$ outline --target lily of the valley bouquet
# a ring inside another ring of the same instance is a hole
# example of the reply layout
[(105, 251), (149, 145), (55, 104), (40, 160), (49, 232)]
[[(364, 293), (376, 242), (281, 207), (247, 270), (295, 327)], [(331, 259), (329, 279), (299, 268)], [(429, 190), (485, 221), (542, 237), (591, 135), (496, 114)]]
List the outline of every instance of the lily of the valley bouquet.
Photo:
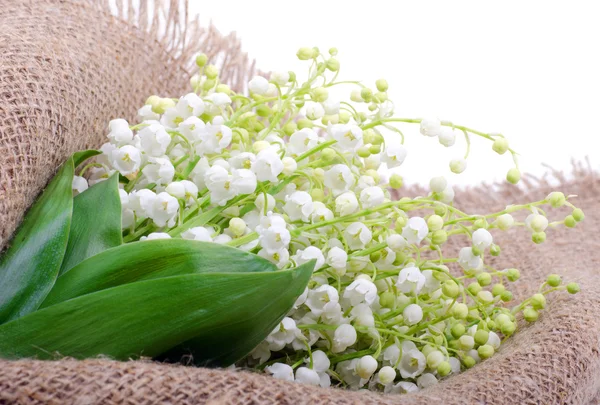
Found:
[[(494, 234), (516, 226), (531, 234), (532, 243), (544, 243), (547, 231), (558, 226), (574, 227), (584, 216), (562, 192), (553, 192), (543, 200), (507, 206), (503, 211), (472, 215), (453, 203), (455, 192), (444, 176), (431, 179), (428, 195), (412, 198), (403, 195), (402, 163), (420, 152), (406, 150), (403, 138), (417, 132), (450, 149), (458, 138), (481, 138), (498, 155), (512, 155), (515, 164), (506, 177), (514, 185), (520, 178), (515, 152), (503, 135), (478, 131), (443, 120), (398, 118), (387, 95), (388, 83), (378, 79), (373, 89), (358, 82), (338, 81), (339, 63), (334, 48), (324, 55), (316, 48), (302, 48), (296, 55), (311, 67), (302, 79), (293, 72), (277, 72), (250, 80), (247, 94), (236, 93), (219, 80), (218, 70), (201, 55), (196, 60), (201, 72), (191, 79), (192, 91), (177, 99), (151, 96), (140, 110), (137, 124), (118, 119), (109, 122), (108, 141), (98, 151), (77, 152), (63, 166), (28, 214), (0, 261), (0, 356), (49, 358), (106, 356), (123, 360), (142, 356), (174, 361), (186, 358), (200, 365), (240, 366), (299, 383), (400, 392), (419, 390), (491, 357), (516, 330), (518, 316), (533, 323), (546, 305), (546, 296), (555, 291), (578, 292), (579, 286), (551, 273), (535, 295), (515, 303), (510, 286), (521, 276), (517, 268), (498, 269), (490, 266), (490, 257), (501, 255), (501, 247), (494, 243)], [(450, 172), (462, 173), (467, 167), (468, 148), (448, 164)], [(550, 220), (546, 208), (570, 207), (569, 216)], [(330, 90), (346, 85), (348, 99), (335, 99)]]

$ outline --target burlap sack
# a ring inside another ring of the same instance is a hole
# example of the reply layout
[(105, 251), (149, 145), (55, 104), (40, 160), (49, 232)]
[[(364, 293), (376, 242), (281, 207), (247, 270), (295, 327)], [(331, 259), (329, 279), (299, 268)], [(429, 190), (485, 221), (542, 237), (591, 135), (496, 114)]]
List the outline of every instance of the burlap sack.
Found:
[(220, 66), (222, 79), (238, 90), (254, 70), (254, 64), (241, 49), (240, 43), (234, 35), (223, 36), (211, 26), (207, 29), (200, 27), (197, 18), (188, 22), (186, 2), (173, 0), (110, 1), (106, 0), (0, 0), (0, 251), (25, 212), (65, 158), (75, 151), (100, 145), (106, 135), (109, 117), (135, 118), (137, 110), (149, 95), (179, 96), (190, 89), (189, 79), (194, 69), (194, 54), (201, 50)]
[[(256, 373), (206, 369), (145, 362), (115, 362), (108, 360), (0, 361), (0, 404), (268, 404), (541, 404), (597, 404), (600, 393), (600, 277), (596, 267), (600, 260), (600, 244), (597, 238), (600, 181), (591, 170), (575, 166), (575, 180), (567, 181), (557, 174), (558, 183), (552, 187), (545, 181), (525, 183), (525, 192), (510, 186), (493, 191), (487, 186), (459, 192), (456, 201), (465, 211), (476, 213), (499, 209), (508, 204), (543, 198), (552, 188), (579, 195), (577, 202), (586, 212), (588, 218), (574, 230), (550, 230), (548, 243), (535, 247), (525, 232), (498, 233), (495, 240), (503, 247), (503, 254), (495, 260), (497, 268), (518, 267), (522, 274), (515, 292), (518, 299), (532, 294), (548, 272), (556, 272), (581, 283), (582, 292), (575, 296), (557, 294), (550, 298), (548, 307), (534, 325), (526, 325), (491, 359), (420, 393), (403, 396), (316, 388), (281, 381)], [(181, 92), (186, 84), (186, 46), (179, 45), (180, 57), (174, 56), (165, 46), (169, 40), (154, 41), (155, 30), (143, 26), (137, 29), (114, 18), (104, 8), (88, 3), (46, 0), (28, 3), (0, 0), (0, 95), (0, 216), (3, 237), (10, 234), (26, 208), (64, 158), (72, 151), (101, 144), (107, 120), (112, 117), (131, 116), (148, 93)], [(213, 46), (223, 40), (214, 34), (208, 39)], [(239, 68), (250, 67), (245, 59)]]

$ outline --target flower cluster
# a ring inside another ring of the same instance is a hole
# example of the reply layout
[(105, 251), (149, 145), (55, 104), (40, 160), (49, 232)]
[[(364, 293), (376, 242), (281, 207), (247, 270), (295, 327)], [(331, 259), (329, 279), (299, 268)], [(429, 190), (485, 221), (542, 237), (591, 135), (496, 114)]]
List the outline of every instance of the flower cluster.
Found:
[[(248, 95), (237, 93), (219, 81), (218, 71), (201, 55), (196, 59), (201, 72), (191, 79), (193, 91), (178, 99), (151, 97), (139, 111), (140, 123), (133, 125), (121, 119), (110, 121), (108, 139), (97, 161), (85, 167), (72, 183), (77, 193), (117, 172), (120, 176), (124, 241), (178, 237), (231, 245), (266, 258), (282, 270), (315, 260), (314, 276), (292, 310), (243, 363), (283, 379), (322, 386), (334, 383), (356, 389), (366, 387), (387, 392), (409, 392), (435, 384), (440, 379), (492, 356), (505, 338), (515, 333), (518, 313), (533, 322), (545, 306), (547, 293), (559, 290), (578, 291), (577, 284), (564, 284), (558, 275), (550, 275), (537, 294), (515, 306), (509, 284), (520, 278), (518, 269), (495, 269), (489, 265), (489, 257), (501, 254), (492, 233), (520, 226), (531, 232), (533, 243), (543, 243), (548, 229), (562, 224), (573, 228), (584, 216), (560, 191), (540, 201), (510, 206), (500, 212), (472, 216), (454, 207), (454, 189), (444, 176), (431, 179), (428, 196), (393, 198), (402, 192), (402, 164), (409, 156), (398, 124), (417, 125), (423, 136), (434, 138), (444, 147), (453, 148), (457, 135), (483, 138), (497, 154), (515, 154), (502, 134), (485, 133), (438, 119), (398, 118), (387, 95), (388, 83), (380, 78), (372, 89), (357, 82), (337, 82), (339, 67), (335, 48), (323, 55), (317, 48), (301, 48), (296, 55), (310, 65), (307, 78), (301, 82), (293, 72), (274, 72), (269, 79), (258, 76), (248, 82)], [(544, 206), (572, 208), (571, 215), (549, 223)], [(449, 162), (450, 171), (461, 174), (467, 167), (468, 154)], [(352, 87), (348, 100), (335, 98), (331, 89), (345, 84)], [(446, 247), (451, 236), (465, 243), (457, 253)], [(507, 173), (507, 181), (517, 184), (521, 174), (516, 166)], [(516, 220), (512, 214), (521, 211), (530, 213), (523, 223)]]

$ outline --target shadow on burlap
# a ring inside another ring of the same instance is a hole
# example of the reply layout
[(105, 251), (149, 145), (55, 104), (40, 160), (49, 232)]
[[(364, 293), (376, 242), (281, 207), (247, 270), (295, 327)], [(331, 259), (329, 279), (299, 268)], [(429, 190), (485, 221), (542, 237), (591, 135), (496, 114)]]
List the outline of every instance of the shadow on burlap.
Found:
[[(548, 242), (539, 246), (534, 245), (526, 232), (495, 233), (495, 239), (504, 251), (495, 264), (498, 268), (518, 267), (523, 275), (514, 288), (516, 298), (526, 297), (535, 292), (548, 273), (555, 272), (581, 284), (582, 290), (579, 295), (553, 294), (538, 322), (525, 326), (492, 358), (474, 368), (419, 393), (404, 396), (317, 388), (281, 381), (256, 373), (206, 369), (139, 361), (117, 362), (108, 360), (0, 361), (0, 404), (273, 404), (527, 404), (597, 404), (600, 391), (600, 278), (597, 266), (600, 262), (600, 246), (596, 232), (600, 225), (600, 181), (591, 170), (575, 165), (573, 172), (575, 180), (567, 181), (555, 172), (560, 184), (552, 187), (545, 181), (527, 181), (523, 190), (504, 186), (494, 191), (488, 186), (457, 192), (457, 203), (465, 212), (478, 213), (501, 209), (508, 204), (541, 199), (553, 188), (579, 195), (575, 203), (587, 213), (587, 219), (573, 230), (562, 229), (548, 231)], [(104, 140), (106, 123), (111, 117), (131, 116), (149, 93), (180, 95), (186, 88), (190, 65), (185, 61), (195, 49), (190, 45), (169, 46), (169, 39), (149, 40), (158, 36), (154, 28), (138, 24), (139, 30), (111, 16), (104, 8), (81, 2), (50, 0), (27, 2), (0, 0), (0, 118), (0, 210), (1, 236), (7, 239), (27, 207), (41, 190), (61, 162), (73, 151), (87, 147), (96, 147)], [(238, 55), (240, 45), (234, 40), (228, 40), (223, 54), (240, 58), (228, 68), (241, 86), (244, 77), (253, 67), (246, 58)], [(214, 32), (198, 31), (209, 51), (217, 52), (225, 40)]]

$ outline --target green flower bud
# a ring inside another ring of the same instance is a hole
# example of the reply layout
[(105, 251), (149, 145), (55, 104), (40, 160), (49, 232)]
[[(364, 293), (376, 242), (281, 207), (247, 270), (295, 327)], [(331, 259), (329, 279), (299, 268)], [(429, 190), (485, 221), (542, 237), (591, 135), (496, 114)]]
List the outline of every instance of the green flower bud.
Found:
[(580, 291), (580, 287), (578, 283), (573, 282), (566, 285), (568, 293), (573, 294), (575, 294), (579, 292)]
[(386, 92), (388, 89), (388, 84), (386, 80), (382, 78), (376, 81), (376, 87), (378, 91), (382, 92)]
[(473, 255), (476, 256), (481, 256), (483, 252), (481, 249), (475, 246), (474, 245), (471, 249)]
[(508, 142), (505, 137), (504, 139), (503, 137), (499, 137), (493, 142), (492, 149), (497, 153), (501, 155), (505, 153), (508, 149), (509, 147)]
[(457, 339), (464, 335), (466, 331), (466, 329), (464, 325), (460, 323), (456, 323), (451, 329), (451, 335), (455, 338)]
[(436, 351), (436, 348), (431, 345), (427, 344), (428, 345), (425, 345), (421, 351), (425, 357), (428, 357), (431, 353)]
[(478, 283), (474, 282), (472, 283), (470, 283), (467, 288), (470, 293), (474, 295), (477, 295), (481, 290), (482, 292), (482, 288)]
[(479, 353), (480, 358), (485, 359), (489, 358), (493, 356), (495, 351), (493, 346), (486, 344), (484, 344), (477, 349), (478, 355)]
[(514, 268), (509, 268), (511, 269), (506, 270), (506, 276), (508, 280), (512, 282), (517, 281), (520, 277), (520, 273), (518, 269)]
[(497, 325), (501, 327), (503, 325), (506, 323), (511, 322), (511, 317), (504, 313), (500, 313), (495, 317), (495, 321)]
[(200, 83), (200, 77), (197, 73), (190, 78), (190, 85), (192, 89), (196, 90), (198, 87)]
[(266, 105), (262, 104), (256, 107), (256, 112), (258, 116), (263, 117), (267, 117), (271, 115), (272, 114), (272, 110)]
[(492, 293), (486, 290), (482, 290), (477, 293), (477, 298), (485, 305), (491, 304), (494, 300), (494, 297)]
[(500, 255), (501, 251), (501, 250), (500, 246), (496, 245), (497, 244), (492, 244), (490, 248), (490, 253), (491, 255), (496, 257)]
[(458, 296), (460, 293), (460, 289), (458, 285), (455, 281), (451, 280), (446, 280), (442, 285), (442, 293), (446, 296), (450, 298), (454, 298)]
[(372, 97), (372, 90), (368, 88), (362, 88), (360, 94), (361, 97), (363, 101), (368, 102), (370, 102)]
[(544, 309), (546, 306), (546, 299), (544, 295), (540, 293), (539, 293), (532, 295), (530, 302), (533, 308), (537, 310)]
[(338, 113), (338, 118), (340, 123), (344, 123), (344, 124), (349, 122), (351, 117), (350, 113), (348, 113), (348, 112), (343, 110)]
[(462, 358), (463, 365), (467, 368), (471, 368), (476, 365), (476, 361), (473, 357), (469, 356), (466, 356)]
[(334, 47), (333, 47), (328, 50), (330, 51), (328, 51), (331, 56), (334, 56), (338, 54), (338, 49)]
[(400, 216), (396, 218), (395, 225), (395, 230), (399, 233), (403, 232), (402, 231), (402, 230), (406, 224), (408, 219), (404, 216)]
[(498, 284), (500, 283), (496, 284), (492, 287), (492, 292), (493, 296), (500, 296), (506, 290), (503, 284)]
[(487, 321), (487, 325), (489, 329), (489, 330), (493, 330), (496, 329), (496, 325), (495, 321), (491, 320), (489, 320)]
[(217, 67), (214, 65), (209, 65), (205, 67), (204, 73), (208, 79), (216, 79), (219, 73)]
[(534, 308), (528, 307), (523, 310), (523, 315), (525, 320), (529, 322), (533, 322), (537, 320), (539, 317), (539, 313)]
[(460, 174), (466, 170), (467, 163), (465, 159), (460, 158), (458, 159), (454, 159), (449, 162), (449, 167), (451, 171), (452, 172), (456, 174)]
[(445, 361), (444, 361), (439, 364), (437, 368), (437, 372), (439, 376), (444, 377), (448, 375), (452, 372), (452, 368), (449, 362)]
[(391, 291), (386, 291), (380, 295), (379, 300), (380, 305), (384, 308), (393, 308), (394, 304), (395, 304), (396, 298), (395, 294)]
[(297, 123), (299, 129), (309, 128), (313, 128), (314, 126), (313, 122), (307, 119), (299, 119)]
[(481, 329), (480, 329), (476, 331), (474, 338), (475, 342), (479, 345), (485, 345), (487, 342), (489, 338), (489, 332), (485, 330)]
[(311, 190), (310, 194), (311, 196), (314, 201), (323, 201), (325, 198), (325, 194), (323, 190), (318, 188), (315, 188)]
[(565, 217), (564, 222), (565, 226), (569, 228), (573, 228), (576, 226), (577, 222), (573, 216), (571, 215), (567, 215), (569, 216)]
[(583, 221), (585, 217), (584, 213), (581, 209), (577, 208), (573, 210), (572, 215), (574, 219), (578, 222), (579, 222)]
[(452, 312), (453, 317), (454, 317), (458, 319), (466, 319), (468, 315), (469, 311), (469, 310), (466, 304), (462, 303), (456, 303), (452, 308), (451, 312)]
[(298, 50), (296, 54), (299, 60), (308, 60), (312, 59), (317, 56), (315, 55), (314, 54), (314, 49), (312, 48), (307, 47), (303, 47)]
[(502, 214), (497, 218), (496, 223), (499, 229), (503, 230), (507, 230), (508, 229), (514, 224), (514, 218), (509, 214)]
[(373, 263), (379, 261), (381, 258), (381, 252), (379, 251), (375, 251), (377, 252), (372, 252), (370, 255), (370, 259)]
[(334, 72), (338, 71), (340, 67), (340, 65), (339, 61), (335, 58), (332, 57), (332, 58), (327, 59), (327, 60), (325, 63), (327, 69)]
[(391, 175), (389, 182), (390, 187), (391, 187), (394, 189), (398, 189), (402, 187), (403, 185), (403, 178), (399, 174), (395, 173)]
[(372, 177), (374, 180), (377, 185), (380, 181), (380, 177), (379, 173), (376, 170), (370, 169), (365, 172), (365, 174), (368, 176)]
[(532, 234), (532, 241), (537, 244), (541, 244), (541, 243), (545, 242), (546, 238), (546, 233), (544, 232), (537, 232)]
[(450, 340), (448, 343), (448, 347), (454, 350), (460, 350), (459, 344), (458, 340)]
[(439, 216), (434, 214), (429, 217), (427, 221), (427, 224), (430, 231), (436, 231), (442, 229), (444, 222), (443, 218)]
[(516, 329), (516, 325), (514, 322), (510, 321), (511, 322), (507, 322), (501, 325), (501, 331), (505, 336), (509, 336), (513, 334), (514, 333)]
[(558, 287), (561, 283), (561, 276), (557, 274), (549, 274), (546, 281), (549, 286), (554, 287)]
[(196, 56), (196, 62), (197, 66), (201, 67), (205, 66), (208, 61), (208, 56), (202, 53)]
[(480, 286), (486, 286), (490, 285), (492, 280), (492, 276), (488, 273), (484, 272), (479, 274), (476, 276), (476, 279)]
[(381, 152), (381, 145), (370, 145), (369, 148), (370, 153), (373, 154), (377, 154)]
[(339, 121), (339, 116), (336, 114), (332, 115), (326, 115), (322, 117), (321, 122), (322, 124), (327, 126), (327, 125), (331, 124), (333, 125), (338, 123)]
[(547, 198), (549, 200), (550, 204), (553, 208), (558, 208), (564, 205), (566, 201), (566, 199), (564, 193), (560, 192), (551, 192)]
[[(356, 89), (352, 91), (350, 97), (351, 101), (359, 103), (364, 101), (361, 96), (360, 90), (358, 89)], [(363, 139), (365, 143), (369, 143), (370, 141), (367, 140), (366, 132), (366, 130), (364, 135), (363, 133)]]
[(447, 233), (445, 230), (439, 230), (432, 233), (432, 235), (431, 242), (435, 245), (440, 245), (446, 242), (448, 238)]
[(316, 88), (311, 91), (311, 97), (313, 101), (318, 102), (323, 102), (327, 100), (328, 96), (328, 91), (326, 88), (321, 87), (317, 88)]
[(296, 123), (292, 121), (293, 122), (288, 122), (283, 128), (284, 133), (289, 136), (293, 134), (293, 133), (297, 131), (297, 125)]
[(516, 168), (511, 168), (508, 172), (506, 178), (508, 182), (512, 184), (516, 184), (520, 181), (521, 177), (521, 175), (520, 171)]
[(166, 110), (175, 106), (175, 102), (173, 99), (167, 98), (159, 98), (158, 104), (155, 106), (153, 106), (153, 111), (159, 114), (163, 114)]
[(202, 88), (203, 90), (207, 91), (211, 89), (215, 86), (216, 82), (216, 80), (212, 79), (208, 79), (203, 83)]
[(508, 291), (504, 291), (500, 296), (501, 300), (504, 302), (509, 302), (513, 299), (513, 295), (512, 292)]
[(446, 207), (445, 206), (440, 204), (441, 205), (436, 205), (434, 209), (434, 213), (442, 217), (446, 215), (447, 211)]
[(216, 88), (216, 92), (220, 93), (224, 93), (227, 94), (231, 93), (231, 89), (228, 85), (222, 84), (218, 84)]
[(357, 152), (358, 156), (362, 158), (368, 158), (371, 154), (371, 153), (368, 147), (364, 146), (363, 146), (359, 148)]
[(458, 340), (460, 349), (466, 351), (472, 349), (474, 346), (475, 342), (473, 337), (469, 335), (462, 335)]

